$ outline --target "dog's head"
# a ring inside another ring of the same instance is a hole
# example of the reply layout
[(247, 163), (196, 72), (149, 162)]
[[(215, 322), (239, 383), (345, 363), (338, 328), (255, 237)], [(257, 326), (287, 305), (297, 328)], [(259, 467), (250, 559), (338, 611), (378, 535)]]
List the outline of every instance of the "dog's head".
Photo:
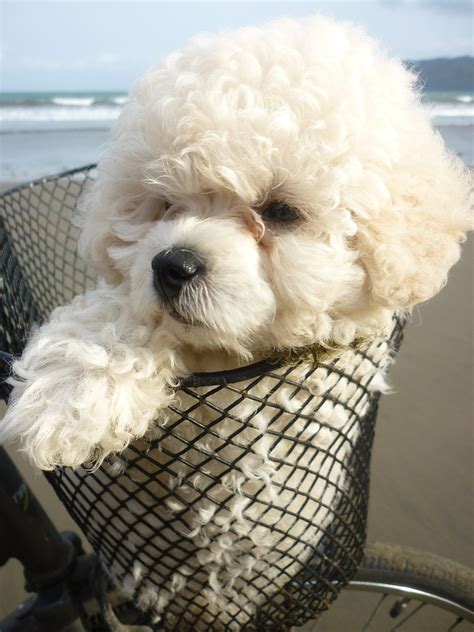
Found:
[(315, 342), (343, 344), (385, 328), (394, 309), (407, 309), (435, 294), (445, 282), (447, 271), (459, 257), (459, 243), (469, 224), (468, 180), (460, 161), (447, 153), (439, 136), (431, 128), (414, 89), (415, 77), (395, 61), (384, 59), (372, 41), (356, 28), (319, 17), (296, 22), (288, 20), (191, 42), (189, 46), (146, 74), (136, 85), (113, 133), (112, 140), (100, 166), (98, 183), (86, 203), (81, 249), (111, 283), (129, 282), (132, 306), (145, 317), (164, 323), (186, 343), (202, 348), (222, 347), (246, 353)]

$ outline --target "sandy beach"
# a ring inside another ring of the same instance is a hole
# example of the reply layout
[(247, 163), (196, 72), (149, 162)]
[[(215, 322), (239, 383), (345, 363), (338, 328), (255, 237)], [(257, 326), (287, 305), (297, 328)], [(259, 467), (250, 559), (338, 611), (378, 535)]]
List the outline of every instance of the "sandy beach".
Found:
[[(474, 241), (472, 237), (464, 246), (462, 259), (452, 270), (448, 284), (435, 299), (415, 311), (406, 329), (405, 338), (398, 360), (390, 373), (394, 393), (382, 398), (373, 457), (371, 499), (369, 518), (369, 539), (409, 545), (448, 557), (467, 565), (474, 565), (474, 518), (472, 506), (473, 440), (472, 428), (473, 408), (473, 283)], [(77, 530), (41, 474), (35, 471), (13, 450), (9, 450), (32, 487), (60, 529), (73, 528)], [(12, 560), (0, 570), (0, 620), (25, 596), (19, 564)], [(318, 625), (318, 631), (346, 632), (353, 613), (352, 609), (342, 608), (336, 623)], [(425, 627), (417, 628), (418, 632), (432, 630), (429, 620)], [(303, 630), (310, 631), (314, 625), (309, 624)]]

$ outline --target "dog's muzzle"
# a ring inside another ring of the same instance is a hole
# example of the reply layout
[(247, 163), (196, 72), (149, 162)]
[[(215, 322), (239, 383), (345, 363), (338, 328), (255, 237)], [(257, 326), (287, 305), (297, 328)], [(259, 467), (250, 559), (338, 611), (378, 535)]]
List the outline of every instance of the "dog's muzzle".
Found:
[(154, 287), (163, 299), (169, 302), (177, 298), (184, 287), (197, 277), (203, 273), (204, 266), (201, 260), (193, 251), (185, 249), (173, 249), (163, 251), (154, 257), (151, 264), (153, 271), (153, 279)]

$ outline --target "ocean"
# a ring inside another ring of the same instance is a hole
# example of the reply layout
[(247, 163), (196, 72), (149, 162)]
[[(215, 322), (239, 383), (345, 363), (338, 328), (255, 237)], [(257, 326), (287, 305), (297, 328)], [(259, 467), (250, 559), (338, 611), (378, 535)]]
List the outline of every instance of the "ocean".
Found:
[[(107, 140), (110, 129), (127, 100), (126, 94), (121, 92), (93, 93), (75, 93), (46, 92), (42, 93), (0, 93), (0, 181), (11, 183), (26, 181), (97, 161)], [(459, 155), (468, 166), (474, 166), (474, 93), (462, 92), (426, 92), (423, 97), (424, 106), (428, 111), (434, 125), (442, 135), (448, 147)]]

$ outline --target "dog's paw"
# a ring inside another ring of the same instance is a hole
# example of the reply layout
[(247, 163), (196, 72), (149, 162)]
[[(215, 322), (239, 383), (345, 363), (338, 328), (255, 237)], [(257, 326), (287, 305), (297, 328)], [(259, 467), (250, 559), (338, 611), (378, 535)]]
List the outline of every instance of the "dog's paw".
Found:
[(28, 343), (21, 359), (14, 364), (10, 383), (14, 386), (8, 411), (0, 424), (0, 443), (19, 441), (30, 459), (41, 469), (49, 470), (59, 466), (77, 467), (85, 463), (99, 464), (111, 453), (122, 451), (133, 440), (145, 434), (161, 409), (166, 408), (172, 397), (171, 376), (172, 352), (151, 350), (150, 337), (140, 325), (124, 318), (126, 326), (121, 329), (118, 323), (117, 313), (123, 318), (125, 309), (112, 310), (97, 291), (84, 302), (79, 301), (56, 311), (53, 320), (42, 328)]
[(39, 339), (25, 353), (22, 359), (14, 365), (13, 389), (10, 408), (0, 425), (0, 443), (19, 440), (30, 459), (40, 468), (48, 470), (58, 466), (77, 467), (86, 462), (100, 463), (108, 454), (121, 451), (134, 439), (144, 435), (160, 409), (167, 404), (171, 395), (164, 376), (155, 370), (155, 366), (145, 349), (133, 349), (133, 358), (130, 350), (122, 348), (112, 355), (99, 345), (77, 340), (51, 340), (49, 346)]

